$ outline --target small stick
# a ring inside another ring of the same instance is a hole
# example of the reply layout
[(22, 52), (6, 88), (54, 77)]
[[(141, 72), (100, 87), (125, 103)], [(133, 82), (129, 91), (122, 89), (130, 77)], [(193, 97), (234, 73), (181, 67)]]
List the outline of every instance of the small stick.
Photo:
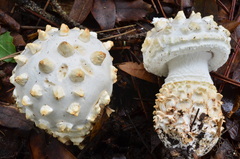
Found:
[(161, 4), (159, 0), (158, 1), (158, 3), (160, 7), (162, 13), (165, 18), (167, 18), (167, 16), (166, 16)]
[(192, 129), (192, 127), (196, 119), (200, 109), (198, 108), (197, 112), (192, 123), (190, 127), (190, 133)]
[(238, 82), (234, 80), (224, 76), (220, 74), (218, 74), (215, 72), (211, 72), (210, 75), (223, 81), (234, 85), (238, 87), (240, 87), (240, 82)]
[(218, 2), (222, 8), (229, 14), (229, 11), (227, 7), (219, 0), (217, 0), (217, 4)]
[(46, 27), (38, 26), (21, 26), (21, 29), (40, 29), (45, 30)]
[(130, 25), (116, 28), (106, 30), (98, 31), (95, 33), (100, 33), (113, 31), (122, 29), (136, 26), (136, 24), (132, 24), (134, 25)]
[(157, 14), (159, 14), (159, 12), (154, 1), (155, 0), (151, 0), (152, 3), (155, 9)]
[(61, 27), (57, 24), (44, 17), (29, 9), (22, 6), (19, 8), (21, 8), (28, 11), (29, 12), (33, 14), (38, 17), (40, 17), (47, 22), (53, 26), (60, 28), (58, 27)]
[(84, 29), (85, 27), (81, 25), (73, 19), (67, 15), (67, 14), (57, 2), (57, 0), (51, 0), (51, 1), (53, 5), (56, 9), (57, 13), (60, 14), (61, 17), (66, 21), (76, 27), (79, 27), (80, 29)]
[(8, 59), (14, 57), (22, 52), (23, 51), (19, 51), (19, 52), (14, 53), (10, 55), (8, 55), (4, 57), (0, 58), (0, 61), (2, 61), (6, 59)]
[(131, 33), (132, 32), (136, 31), (136, 29), (131, 29), (133, 30), (127, 31), (127, 32), (116, 35), (104, 38), (98, 40), (102, 40), (100, 41), (105, 40), (117, 37), (127, 34)]
[(234, 123), (227, 129), (222, 132), (221, 136), (231, 129), (231, 128), (240, 122), (240, 120), (238, 120), (238, 121)]
[[(47, 7), (50, 1), (51, 0), (48, 0), (41, 14), (42, 16), (44, 14)], [(42, 18), (39, 18), (38, 22), (37, 22), (36, 26), (38, 26)]]

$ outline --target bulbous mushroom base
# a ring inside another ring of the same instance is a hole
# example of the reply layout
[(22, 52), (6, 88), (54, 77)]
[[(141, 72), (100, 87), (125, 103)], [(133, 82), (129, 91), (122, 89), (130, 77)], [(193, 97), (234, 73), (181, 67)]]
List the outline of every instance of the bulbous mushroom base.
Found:
[(222, 125), (224, 117), (222, 113), (221, 108), (222, 103), (221, 101), (222, 95), (217, 92), (215, 86), (207, 82), (185, 81), (179, 82), (171, 82), (164, 84), (160, 90), (160, 93), (156, 94), (157, 97), (156, 102), (154, 114), (155, 129), (159, 137), (163, 143), (167, 148), (179, 149), (183, 152), (187, 152), (188, 156), (187, 157), (191, 158), (192, 151), (196, 152), (198, 156), (202, 156), (209, 152), (212, 148), (217, 142), (223, 129)]

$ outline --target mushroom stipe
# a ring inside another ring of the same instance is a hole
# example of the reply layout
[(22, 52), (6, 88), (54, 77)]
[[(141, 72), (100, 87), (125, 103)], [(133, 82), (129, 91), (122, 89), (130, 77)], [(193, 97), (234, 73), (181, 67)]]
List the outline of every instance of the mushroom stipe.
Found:
[(160, 139), (167, 148), (172, 149), (180, 149), (189, 158), (193, 158), (192, 153), (196, 153), (198, 156), (202, 156), (209, 152), (217, 142), (220, 137), (219, 133), (223, 129), (222, 125), (224, 117), (221, 110), (221, 101), (222, 95), (218, 93), (209, 74), (209, 71), (215, 71), (227, 61), (230, 51), (230, 32), (214, 21), (212, 16), (201, 17), (200, 13), (196, 13), (192, 12), (191, 16), (187, 19), (182, 11), (179, 11), (174, 19), (156, 18), (153, 19), (154, 28), (147, 33), (147, 36), (142, 46), (143, 58), (144, 66), (146, 70), (156, 75), (167, 77), (164, 84), (160, 90), (160, 93), (156, 94), (157, 98), (155, 103), (154, 119), (155, 129)]

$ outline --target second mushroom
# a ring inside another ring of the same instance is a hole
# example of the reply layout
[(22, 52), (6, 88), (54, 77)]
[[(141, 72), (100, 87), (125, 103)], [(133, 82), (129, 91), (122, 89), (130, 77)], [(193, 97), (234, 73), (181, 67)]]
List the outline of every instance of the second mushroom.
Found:
[(165, 83), (160, 90), (160, 93), (156, 94), (157, 98), (155, 102), (154, 120), (155, 124), (155, 129), (160, 139), (167, 148), (180, 149), (182, 154), (191, 159), (194, 151), (198, 156), (202, 156), (209, 152), (217, 142), (223, 129), (222, 125), (224, 118), (221, 109), (222, 102), (221, 101), (222, 95), (218, 93), (209, 74), (209, 71), (215, 71), (227, 61), (230, 50), (230, 32), (214, 21), (212, 16), (201, 17), (200, 13), (196, 13), (192, 12), (191, 16), (187, 19), (181, 10), (174, 19), (156, 18), (153, 19), (154, 28), (148, 32), (142, 47), (144, 62), (144, 66), (146, 70), (159, 76), (166, 76)]

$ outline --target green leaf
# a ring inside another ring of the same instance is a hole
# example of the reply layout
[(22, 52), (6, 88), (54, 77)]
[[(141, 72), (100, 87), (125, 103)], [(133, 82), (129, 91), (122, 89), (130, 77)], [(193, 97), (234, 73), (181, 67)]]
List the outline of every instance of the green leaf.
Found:
[[(15, 50), (15, 46), (13, 44), (13, 38), (14, 37), (10, 36), (10, 32), (7, 32), (1, 35), (0, 36), (0, 58), (1, 58), (14, 53), (16, 52)], [(13, 58), (8, 59), (4, 60), (6, 62), (15, 62)]]

